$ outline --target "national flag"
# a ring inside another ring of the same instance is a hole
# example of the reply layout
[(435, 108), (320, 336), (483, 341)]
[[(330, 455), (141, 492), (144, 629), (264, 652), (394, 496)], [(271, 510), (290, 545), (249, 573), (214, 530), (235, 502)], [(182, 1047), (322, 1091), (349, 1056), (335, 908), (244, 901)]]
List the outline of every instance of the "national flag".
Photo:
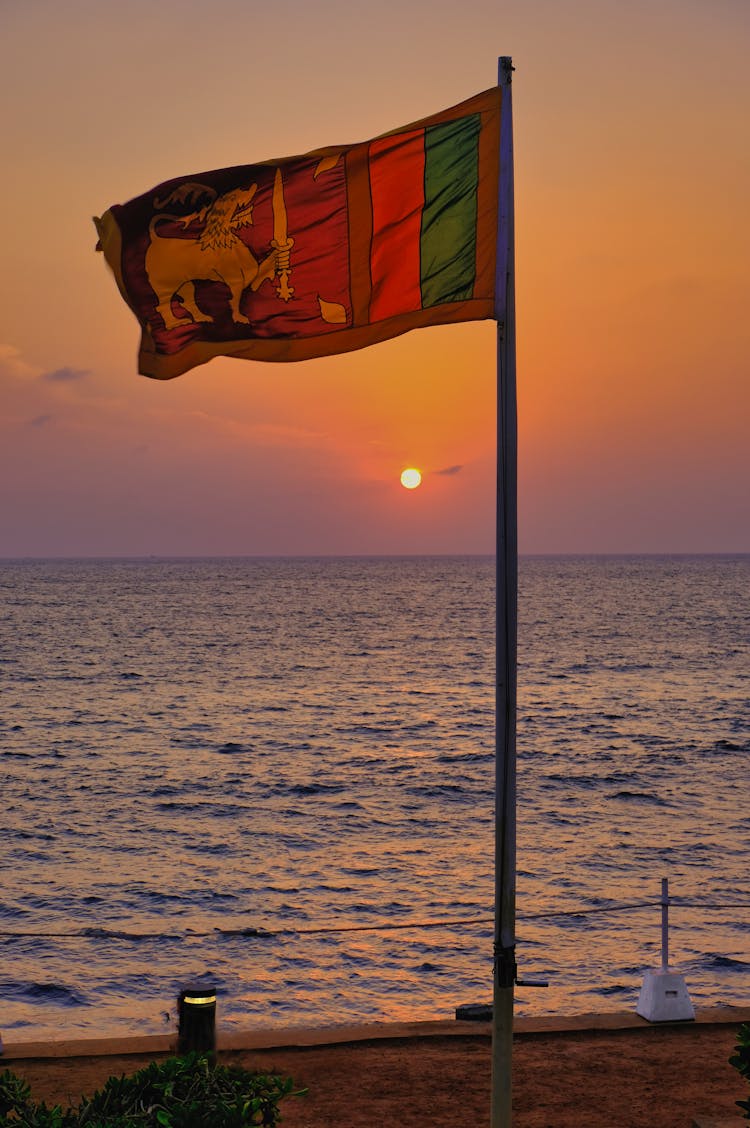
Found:
[(123, 205), (114, 205), (95, 221), (101, 248), (125, 299), (142, 326), (139, 372), (167, 380), (220, 355), (267, 361), (297, 361), (358, 349), (422, 326), (494, 317), (501, 90), (498, 86), (424, 120), (363, 143), (322, 149), (305, 155), (171, 179)]

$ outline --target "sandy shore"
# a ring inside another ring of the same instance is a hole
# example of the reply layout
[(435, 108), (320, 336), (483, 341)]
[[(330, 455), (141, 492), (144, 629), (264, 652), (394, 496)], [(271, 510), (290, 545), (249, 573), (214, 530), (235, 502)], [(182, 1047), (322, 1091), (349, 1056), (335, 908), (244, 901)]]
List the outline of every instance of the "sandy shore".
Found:
[[(734, 1101), (748, 1096), (746, 1083), (728, 1063), (741, 1021), (750, 1021), (750, 1007), (699, 1012), (695, 1023), (651, 1025), (633, 1015), (583, 1016), (579, 1018), (519, 1021), (514, 1044), (514, 1128), (689, 1128), (695, 1122), (743, 1125)], [(219, 1060), (290, 1075), (308, 1095), (283, 1102), (284, 1124), (290, 1128), (372, 1128), (395, 1125), (417, 1128), (450, 1128), (489, 1124), (491, 1044), (487, 1025), (444, 1022), (221, 1035)], [(110, 1074), (130, 1073), (169, 1052), (167, 1037), (83, 1043), (8, 1045), (0, 1064), (28, 1079), (36, 1098), (67, 1105), (100, 1087)]]

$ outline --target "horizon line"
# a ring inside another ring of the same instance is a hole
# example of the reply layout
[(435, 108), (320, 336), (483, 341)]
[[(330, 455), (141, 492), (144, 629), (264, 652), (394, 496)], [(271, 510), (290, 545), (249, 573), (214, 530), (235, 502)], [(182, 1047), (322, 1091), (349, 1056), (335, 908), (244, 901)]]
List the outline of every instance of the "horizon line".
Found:
[[(344, 559), (375, 560), (400, 559), (495, 559), (495, 552), (395, 552), (387, 553), (303, 552), (295, 553), (269, 552), (265, 553), (190, 553), (88, 554), (0, 555), (0, 563), (71, 561), (136, 561), (140, 562), (186, 560), (327, 560)], [(643, 550), (609, 551), (588, 550), (572, 551), (518, 552), (518, 559), (539, 559), (570, 558), (574, 559), (695, 558), (721, 558), (750, 556), (749, 550), (703, 550), (655, 551)]]

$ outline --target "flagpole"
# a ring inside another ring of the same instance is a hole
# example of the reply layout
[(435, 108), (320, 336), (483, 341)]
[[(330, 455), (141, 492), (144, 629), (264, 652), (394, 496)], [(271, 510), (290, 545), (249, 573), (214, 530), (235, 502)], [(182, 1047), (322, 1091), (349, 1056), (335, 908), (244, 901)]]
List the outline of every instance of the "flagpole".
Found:
[(502, 90), (495, 313), (497, 322), (497, 481), (496, 504), (496, 745), (495, 768), (495, 916), (493, 990), (491, 1128), (508, 1128), (512, 1123), (512, 1058), (514, 986), (516, 978), (515, 936), (516, 836), (516, 657), (517, 633), (517, 436), (514, 258), (514, 197), (512, 107), (511, 86), (513, 67), (510, 56), (498, 59), (498, 84)]

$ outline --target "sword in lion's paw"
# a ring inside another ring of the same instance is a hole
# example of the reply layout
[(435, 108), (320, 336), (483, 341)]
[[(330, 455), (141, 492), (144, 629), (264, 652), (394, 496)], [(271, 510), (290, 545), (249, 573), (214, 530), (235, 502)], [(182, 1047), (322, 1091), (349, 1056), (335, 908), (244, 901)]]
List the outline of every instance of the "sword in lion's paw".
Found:
[(277, 168), (275, 175), (272, 198), (274, 230), (274, 236), (270, 244), (279, 254), (280, 260), (284, 265), (277, 269), (279, 284), (276, 288), (277, 295), (287, 303), (294, 294), (294, 288), (289, 286), (288, 282), (291, 272), (290, 257), (289, 253), (294, 243), (294, 239), (288, 236), (287, 227), (287, 218), (281, 169)]

